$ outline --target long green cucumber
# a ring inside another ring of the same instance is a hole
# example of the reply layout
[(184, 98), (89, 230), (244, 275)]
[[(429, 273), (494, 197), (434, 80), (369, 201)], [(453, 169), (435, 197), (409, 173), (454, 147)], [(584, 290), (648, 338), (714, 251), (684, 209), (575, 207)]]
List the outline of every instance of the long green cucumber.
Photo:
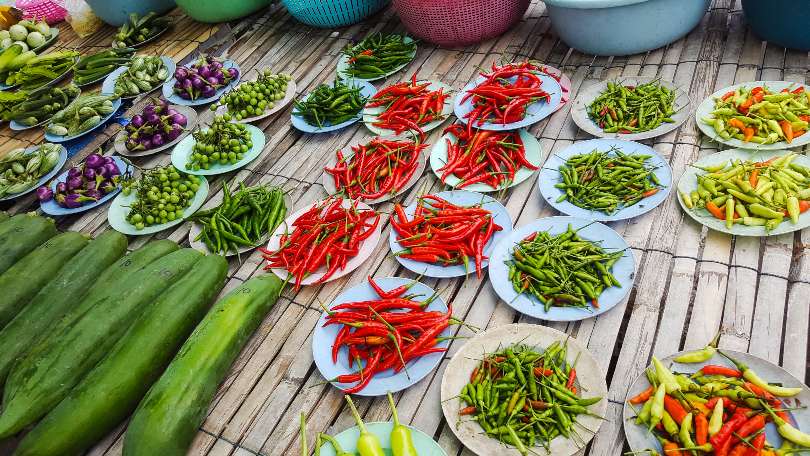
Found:
[(159, 297), (143, 314), (117, 343), (110, 352), (68, 395), (25, 436), (14, 454), (18, 456), (54, 456), (81, 454), (110, 431), (133, 411), (149, 388), (159, 376), (181, 345), (204, 315), (210, 304), (224, 285), (228, 266), (227, 261), (221, 256), (210, 255), (198, 261), (193, 268)]
[(125, 435), (123, 456), (185, 456), (217, 389), (244, 345), (277, 300), (282, 288), (282, 283), (275, 275), (267, 274), (249, 280), (233, 290), (215, 304), (182, 347), (158, 381), (152, 386), (130, 421)]
[(2, 211), (0, 211), (0, 224), (1, 224), (10, 218), (10, 217), (6, 212)]
[(18, 314), (40, 290), (50, 281), (74, 255), (87, 245), (89, 237), (77, 232), (65, 232), (49, 239), (20, 260), (0, 275), (0, 328), (2, 328)]
[(81, 250), (59, 271), (57, 275), (34, 296), (26, 307), (6, 326), (0, 332), (0, 366), (0, 386), (3, 383), (12, 363), (25, 354), (52, 327), (97, 283), (96, 278), (125, 253), (127, 245), (127, 238), (118, 232), (110, 230), (91, 241)]
[(59, 331), (52, 332), (30, 353), (11, 369), (4, 389), (2, 412), (0, 416), (0, 439), (12, 436), (44, 415), (66, 396), (73, 387), (108, 353), (111, 348), (129, 328), (145, 306), (152, 302), (201, 258), (202, 254), (191, 249), (181, 249), (162, 257), (128, 276), (126, 282), (114, 287), (105, 286), (108, 290), (106, 294), (96, 299), (95, 304), (77, 318), (73, 318), (72, 324)]
[(52, 219), (30, 214), (21, 214), (8, 221), (13, 223), (5, 227), (5, 231), (0, 234), (0, 273), (4, 272), (21, 258), (58, 233)]

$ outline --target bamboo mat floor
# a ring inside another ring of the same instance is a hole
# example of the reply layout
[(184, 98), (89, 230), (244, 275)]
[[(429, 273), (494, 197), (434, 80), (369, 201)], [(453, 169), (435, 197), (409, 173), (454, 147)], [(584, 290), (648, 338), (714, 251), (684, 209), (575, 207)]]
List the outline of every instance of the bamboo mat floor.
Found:
[[(625, 446), (620, 412), (628, 388), (654, 355), (663, 356), (679, 350), (701, 347), (720, 331), (720, 347), (750, 352), (780, 365), (807, 383), (808, 327), (810, 323), (810, 231), (765, 238), (735, 238), (705, 229), (684, 215), (672, 195), (664, 204), (639, 218), (610, 224), (631, 245), (637, 265), (635, 285), (627, 300), (597, 318), (566, 324), (539, 321), (519, 315), (497, 297), (486, 279), (425, 280), (454, 305), (454, 314), (475, 327), (490, 328), (515, 322), (543, 324), (571, 334), (588, 346), (608, 378), (609, 401), (606, 419), (584, 455), (618, 456)], [(387, 243), (381, 241), (371, 258), (350, 276), (322, 286), (285, 292), (240, 356), (218, 393), (189, 454), (215, 456), (277, 455), (298, 454), (298, 414), (307, 413), (311, 440), (319, 430), (333, 434), (353, 425), (339, 391), (324, 382), (312, 360), (311, 337), (322, 303), (328, 303), (341, 291), (362, 281), (368, 275), (414, 277), (389, 256)], [(747, 29), (738, 1), (715, 0), (699, 26), (684, 38), (662, 49), (626, 57), (593, 57), (570, 49), (553, 34), (543, 3), (534, 0), (522, 21), (501, 37), (467, 48), (442, 49), (421, 43), (415, 61), (385, 83), (409, 77), (414, 71), (459, 89), (476, 75), (478, 67), (503, 59), (533, 58), (562, 69), (572, 80), (574, 92), (600, 80), (625, 76), (659, 76), (687, 88), (694, 106), (714, 91), (737, 82), (760, 80), (808, 81), (809, 55), (764, 43)], [(301, 94), (334, 77), (338, 54), (346, 44), (376, 30), (405, 32), (395, 15), (388, 9), (358, 25), (333, 31), (312, 29), (298, 23), (276, 4), (259, 15), (216, 27), (196, 23), (178, 13), (174, 30), (144, 51), (169, 55), (182, 64), (204, 51), (236, 60), (244, 72), (265, 67), (293, 74)], [(268, 183), (289, 189), (296, 209), (327, 196), (321, 182), (323, 167), (335, 150), (373, 136), (360, 124), (332, 134), (302, 135), (289, 125), (289, 108), (256, 124), (266, 132), (267, 142), (261, 157), (239, 172), (225, 177), (229, 183)], [(454, 437), (440, 410), (439, 393), (441, 378), (448, 361), (462, 343), (455, 340), (439, 368), (411, 388), (395, 396), (402, 420), (434, 436), (450, 455), (471, 455)], [(676, 181), (688, 164), (719, 149), (701, 137), (692, 119), (676, 131), (646, 142), (670, 162)], [(568, 105), (530, 130), (540, 140), (545, 157), (589, 136), (575, 128)], [(556, 213), (539, 196), (534, 178), (514, 187), (502, 199), (517, 227)], [(60, 228), (96, 233), (108, 229), (105, 209), (59, 220)], [(87, 39), (76, 38), (63, 23), (59, 46), (84, 50), (107, 48), (114, 31), (110, 28)], [(262, 271), (258, 252), (238, 262), (232, 261), (228, 289)], [(41, 130), (20, 134), (1, 127), (0, 150), (42, 142)], [(358, 400), (365, 421), (389, 420), (390, 414), (385, 398)], [(121, 454), (121, 427), (88, 453), (94, 456)], [(443, 188), (429, 171), (400, 199), (409, 204), (419, 190), (438, 191)], [(78, 161), (101, 145), (107, 150), (119, 126), (109, 126), (72, 160)], [(186, 243), (188, 225), (156, 235)], [(31, 197), (5, 208), (17, 213), (37, 208)], [(135, 162), (141, 167), (169, 163), (168, 153)], [(222, 178), (212, 181), (211, 198), (220, 199)], [(131, 239), (130, 249), (138, 247), (149, 239)], [(436, 129), (426, 141), (432, 144), (441, 134)], [(211, 111), (202, 110), (201, 121), (211, 120)], [(391, 212), (391, 203), (380, 205), (381, 212)], [(457, 335), (469, 336), (471, 331), (461, 328)]]

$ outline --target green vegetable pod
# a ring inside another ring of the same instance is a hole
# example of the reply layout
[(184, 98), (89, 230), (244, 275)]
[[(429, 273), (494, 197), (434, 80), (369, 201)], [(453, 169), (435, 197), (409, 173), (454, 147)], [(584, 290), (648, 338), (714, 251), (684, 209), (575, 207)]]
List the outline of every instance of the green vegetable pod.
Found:
[(52, 219), (30, 214), (20, 214), (14, 216), (0, 227), (0, 273), (4, 272), (21, 258), (58, 233)]
[(0, 211), (0, 230), (2, 230), (2, 226), (1, 225), (10, 218), (8, 214), (6, 212)]
[(85, 235), (75, 232), (67, 232), (55, 236), (47, 240), (0, 275), (0, 306), (0, 328), (4, 327), (11, 320), (26, 306), (31, 298), (54, 277), (65, 264), (80, 250), (87, 244), (88, 240)]
[(54, 456), (81, 453), (105, 435), (134, 410), (140, 400), (160, 374), (197, 323), (202, 319), (211, 302), (222, 288), (227, 272), (227, 262), (223, 257), (211, 255), (201, 259), (150, 306), (145, 308), (142, 315), (129, 330), (115, 345), (107, 356), (47, 415), (23, 439), (16, 451), (16, 456)]
[(102, 234), (82, 249), (34, 296), (26, 307), (4, 328), (0, 331), (0, 361), (0, 383), (1, 385), (13, 363), (22, 356), (60, 319), (94, 286), (98, 277), (111, 265), (125, 253), (127, 245), (127, 237), (115, 231), (111, 230)]
[(274, 275), (268, 274), (253, 278), (237, 287), (216, 303), (194, 331), (161, 377), (151, 388), (131, 419), (124, 440), (123, 456), (185, 456), (192, 441), (195, 436), (218, 386), (225, 376), (244, 345), (277, 300), (282, 288), (282, 282)]
[(70, 391), (110, 350), (142, 312), (143, 308), (153, 301), (198, 261), (202, 255), (192, 249), (182, 249), (164, 256), (145, 267), (128, 275), (114, 287), (109, 285), (97, 286), (106, 292), (89, 294), (79, 306), (85, 310), (73, 312), (67, 322), (51, 332), (21, 361), (14, 366), (9, 374), (4, 390), (2, 414), (0, 414), (0, 439), (10, 437), (40, 418), (61, 401)]

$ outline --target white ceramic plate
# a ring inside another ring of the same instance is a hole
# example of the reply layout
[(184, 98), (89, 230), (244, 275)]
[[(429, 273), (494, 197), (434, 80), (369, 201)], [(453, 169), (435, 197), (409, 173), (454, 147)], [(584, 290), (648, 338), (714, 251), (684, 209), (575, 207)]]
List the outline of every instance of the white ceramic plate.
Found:
[(127, 135), (126, 130), (122, 129), (114, 138), (114, 147), (116, 152), (121, 155), (129, 157), (142, 157), (155, 154), (172, 147), (178, 143), (190, 133), (196, 124), (197, 120), (197, 112), (192, 108), (187, 106), (173, 105), (169, 105), (169, 108), (175, 109), (186, 117), (187, 123), (183, 133), (174, 140), (159, 147), (152, 149), (134, 152), (128, 150), (125, 144)]
[[(726, 354), (746, 364), (767, 382), (781, 384), (787, 387), (803, 387), (802, 392), (792, 398), (782, 398), (787, 407), (799, 407), (787, 413), (792, 416), (794, 424), (802, 430), (807, 432), (807, 425), (810, 421), (810, 410), (806, 409), (806, 404), (810, 403), (810, 390), (800, 381), (779, 366), (747, 353), (721, 349)], [(640, 426), (635, 424), (636, 411), (640, 411), (640, 406), (631, 406), (626, 401), (623, 410), (623, 427), (628, 444), (632, 451), (641, 451), (652, 448), (662, 452), (660, 444), (654, 436), (648, 431), (646, 426)], [(708, 364), (723, 365), (734, 369), (734, 365), (720, 354), (715, 354), (709, 361), (702, 363), (674, 363), (674, 358), (686, 352), (679, 352), (666, 357), (661, 360), (665, 366), (671, 366), (671, 371), (689, 373), (695, 372), (704, 365)], [(632, 398), (650, 386), (646, 376), (642, 373), (629, 389), (627, 399)], [(768, 423), (765, 428), (767, 443), (778, 449), (782, 443), (782, 439), (779, 435), (773, 423)], [(635, 412), (632, 407), (637, 407)]]
[[(389, 192), (378, 198), (374, 199), (368, 199), (362, 198), (360, 199), (368, 204), (378, 204), (392, 199), (405, 192), (418, 182), (421, 177), (424, 170), (427, 159), (426, 151), (424, 149), (417, 158), (416, 170), (408, 181), (400, 188), (393, 193)], [(333, 176), (324, 171), (322, 178), (322, 183), (326, 192), (330, 195), (338, 193)], [(350, 145), (342, 150), (344, 158), (348, 161), (354, 154)], [(335, 167), (337, 163), (337, 155), (331, 156), (327, 167)], [(401, 137), (387, 137), (383, 139), (409, 140), (409, 139)]]
[[(449, 94), (442, 108), (441, 117), (422, 126), (422, 130), (426, 133), (438, 127), (447, 120), (452, 112), (452, 95), (453, 89), (449, 86), (439, 81), (419, 80), (416, 84), (424, 84), (426, 81), (430, 83), (427, 88), (430, 91), (436, 91), (443, 88), (443, 94)], [(385, 110), (385, 105), (378, 107), (365, 107), (362, 111), (363, 122), (369, 130), (378, 135), (384, 136), (389, 135), (395, 135), (394, 131), (374, 126), (373, 123), (377, 121), (377, 116)], [(405, 133), (409, 131), (415, 135), (419, 132), (407, 129)]]
[[(274, 103), (274, 107), (257, 116), (247, 117), (240, 120), (232, 119), (239, 123), (251, 123), (268, 117), (283, 109), (295, 98), (297, 86), (294, 80), (290, 80), (287, 85), (284, 98)], [(216, 115), (220, 115), (229, 112), (227, 106), (221, 105), (217, 107)], [(236, 90), (235, 86), (232, 90)]]
[[(601, 401), (589, 407), (590, 412), (603, 417), (607, 406), (607, 387), (604, 374), (592, 354), (577, 339), (557, 330), (544, 326), (529, 324), (510, 324), (488, 330), (475, 336), (460, 348), (447, 365), (441, 383), (441, 403), (444, 416), (454, 434), (470, 451), (480, 456), (520, 456), (516, 449), (488, 436), (477, 422), (469, 419), (459, 420), (458, 412), (464, 406), (458, 396), (463, 387), (469, 383), (471, 373), (486, 353), (492, 353), (512, 344), (525, 344), (541, 351), (556, 341), (569, 343), (565, 359), (572, 365), (576, 360), (577, 379), (575, 383), (582, 397), (603, 397)], [(569, 439), (559, 436), (550, 442), (550, 454), (539, 446), (534, 449), (534, 454), (549, 454), (555, 456), (568, 456), (576, 454), (584, 448), (601, 426), (602, 420), (593, 416), (579, 415), (575, 427), (582, 439)]]
[(761, 144), (750, 142), (745, 142), (734, 138), (726, 140), (719, 136), (712, 126), (704, 123), (701, 119), (704, 117), (710, 117), (710, 113), (715, 109), (715, 98), (720, 98), (727, 92), (736, 90), (739, 87), (747, 87), (752, 88), (758, 86), (766, 86), (774, 93), (778, 93), (785, 88), (792, 90), (803, 86), (806, 92), (810, 91), (810, 86), (803, 84), (793, 82), (781, 81), (752, 81), (733, 85), (722, 89), (714, 93), (704, 100), (698, 106), (695, 114), (697, 125), (702, 132), (711, 139), (718, 142), (735, 148), (755, 150), (781, 150), (803, 146), (810, 143), (810, 134), (805, 134), (795, 139), (789, 144), (785, 141), (781, 141), (771, 144)]
[[(349, 69), (348, 56), (346, 53), (341, 53), (337, 66), (337, 74), (343, 79), (351, 79), (356, 77), (350, 75), (346, 75), (345, 71)], [(415, 48), (408, 61), (379, 76), (367, 79), (359, 78), (355, 78), (366, 81), (373, 81), (385, 78), (399, 71), (412, 62), (416, 54), (417, 49)], [(414, 40), (406, 35), (403, 40), (404, 43), (412, 43)]]
[[(455, 136), (449, 133), (445, 133), (434, 145), (431, 149), (430, 156), (430, 161), (431, 169), (440, 180), (442, 173), (439, 169), (446, 165), (448, 152), (447, 145), (447, 140), (454, 144), (458, 141)], [(543, 157), (540, 143), (534, 136), (525, 129), (519, 130), (520, 137), (524, 145), (524, 152), (528, 161), (538, 167), (541, 166)], [(522, 166), (515, 174), (515, 178), (508, 186), (496, 188), (484, 183), (476, 183), (463, 187), (463, 190), (467, 190), (479, 192), (493, 192), (516, 186), (532, 176), (538, 170), (532, 170)], [(454, 188), (462, 181), (456, 176), (451, 174), (447, 178), (444, 183), (449, 186)]]
[[(572, 108), (572, 117), (579, 128), (594, 136), (601, 138), (616, 138), (631, 141), (653, 138), (667, 133), (678, 128), (690, 115), (690, 100), (686, 91), (670, 82), (651, 77), (624, 77), (618, 80), (602, 81), (586, 88), (578, 94)], [(661, 81), (661, 85), (675, 91), (676, 96), (673, 106), (675, 113), (671, 116), (675, 123), (663, 123), (656, 128), (648, 131), (627, 134), (619, 133), (606, 133), (588, 116), (587, 108), (607, 87), (607, 82), (616, 82), (625, 85), (631, 85), (635, 86), (657, 80)]]
[[(793, 224), (788, 217), (772, 231), (767, 232), (763, 226), (747, 226), (740, 223), (734, 224), (730, 230), (726, 227), (725, 222), (714, 217), (705, 209), (690, 209), (685, 207), (682, 200), (679, 196), (677, 199), (683, 210), (692, 218), (699, 223), (704, 225), (711, 229), (738, 236), (774, 236), (800, 230), (810, 226), (810, 210), (799, 215), (799, 223)], [(685, 169), (677, 184), (678, 190), (688, 194), (697, 189), (697, 181), (696, 176), (705, 172), (693, 166), (710, 166), (736, 159), (756, 161), (765, 161), (772, 157), (784, 155), (790, 152), (783, 150), (764, 150), (760, 151), (736, 149), (730, 149), (704, 157)], [(800, 153), (792, 162), (810, 168), (810, 158)]]
[[(334, 272), (325, 282), (333, 281), (350, 273), (360, 266), (364, 261), (370, 257), (380, 240), (382, 223), (378, 223), (377, 227), (370, 237), (361, 242), (358, 254), (348, 260), (345, 268)], [(313, 203), (289, 215), (285, 221), (278, 227), (271, 237), (267, 246), (267, 250), (272, 251), (278, 250), (280, 243), (280, 238), (286, 232), (292, 232), (292, 223), (300, 216), (313, 207)], [(315, 272), (304, 278), (301, 282), (302, 285), (309, 285), (313, 284), (323, 277), (327, 271), (324, 265)], [(271, 271), (284, 281), (288, 276), (287, 270), (282, 268), (272, 268)], [(358, 202), (356, 207), (360, 210), (371, 210), (370, 206), (362, 202)], [(343, 208), (347, 208), (351, 206), (351, 200), (342, 199)], [(320, 205), (323, 201), (314, 203)]]

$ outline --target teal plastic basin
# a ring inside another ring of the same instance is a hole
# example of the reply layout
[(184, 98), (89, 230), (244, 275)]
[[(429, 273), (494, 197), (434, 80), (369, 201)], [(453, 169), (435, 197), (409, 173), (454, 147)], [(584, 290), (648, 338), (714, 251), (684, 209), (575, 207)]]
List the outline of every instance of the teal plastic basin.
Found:
[(137, 13), (140, 17), (152, 11), (162, 14), (175, 7), (175, 0), (85, 0), (96, 15), (105, 22), (109, 24), (117, 27), (125, 23), (128, 19), (130, 13)]
[(268, 6), (272, 0), (178, 0), (177, 4), (188, 16), (197, 21), (209, 23), (215, 23), (224, 22), (244, 17)]
[(806, 51), (810, 50), (810, 2), (806, 1), (786, 0), (742, 0), (742, 5), (746, 19), (753, 32), (761, 38), (769, 42), (790, 48)]
[(583, 53), (599, 55), (626, 55), (644, 52), (664, 46), (684, 36), (698, 24), (708, 9), (710, 0), (544, 0), (551, 20), (552, 27), (564, 42)]

